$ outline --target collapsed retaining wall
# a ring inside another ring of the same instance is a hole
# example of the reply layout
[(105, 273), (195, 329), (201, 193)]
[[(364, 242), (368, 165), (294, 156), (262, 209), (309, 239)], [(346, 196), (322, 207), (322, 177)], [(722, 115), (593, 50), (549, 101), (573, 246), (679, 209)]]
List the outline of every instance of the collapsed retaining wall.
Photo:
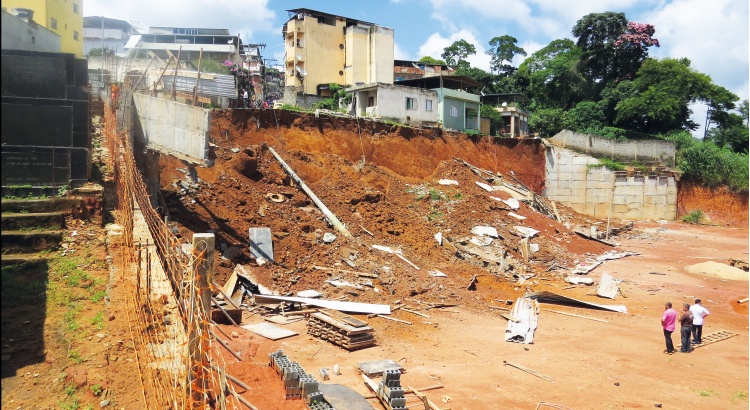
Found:
[(547, 141), (555, 145), (595, 156), (604, 156), (610, 158), (623, 160), (627, 162), (636, 162), (674, 167), (676, 151), (674, 142), (662, 140), (627, 140), (623, 141), (613, 140), (589, 134), (582, 134), (567, 130), (563, 130)]
[(677, 182), (672, 174), (666, 173), (644, 175), (640, 174), (630, 175), (624, 172), (614, 172), (602, 167), (590, 167), (599, 163), (597, 159), (568, 149), (552, 146), (547, 148), (545, 169), (546, 177), (544, 195), (548, 198), (563, 203), (578, 212), (600, 218), (607, 218), (610, 214), (613, 218), (634, 220), (651, 219), (675, 220), (677, 215)]
[(183, 103), (157, 98), (142, 94), (134, 93), (133, 98), (135, 110), (133, 116), (133, 136), (136, 142), (143, 144), (147, 148), (172, 155), (185, 161), (211, 167), (213, 161), (209, 159), (209, 135), (211, 119), (211, 110), (192, 106)]

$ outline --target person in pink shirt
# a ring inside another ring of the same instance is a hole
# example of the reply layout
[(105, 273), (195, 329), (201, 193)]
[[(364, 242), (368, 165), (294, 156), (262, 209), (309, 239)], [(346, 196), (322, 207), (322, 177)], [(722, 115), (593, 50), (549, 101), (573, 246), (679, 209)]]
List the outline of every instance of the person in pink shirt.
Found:
[(666, 349), (663, 353), (671, 354), (675, 351), (671, 336), (674, 331), (677, 317), (677, 313), (672, 307), (672, 303), (668, 301), (665, 305), (665, 309), (662, 318), (661, 322), (666, 343)]

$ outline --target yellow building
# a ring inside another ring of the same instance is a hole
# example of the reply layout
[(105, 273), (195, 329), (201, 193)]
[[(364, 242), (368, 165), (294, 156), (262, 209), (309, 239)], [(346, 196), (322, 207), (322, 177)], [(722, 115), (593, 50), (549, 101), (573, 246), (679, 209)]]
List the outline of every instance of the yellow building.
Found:
[(345, 86), (374, 83), (393, 84), (394, 38), (394, 30), (366, 22), (306, 9), (287, 10), (294, 15), (283, 27), (285, 43), (285, 102), (298, 105), (295, 100), (297, 95), (330, 96), (329, 84), (333, 83)]
[(78, 58), (83, 58), (83, 0), (2, 0), (0, 3), (5, 10), (9, 11), (14, 8), (21, 8), (28, 9), (34, 12), (33, 19), (36, 23), (41, 25), (59, 35), (61, 40), (61, 52), (74, 54)]

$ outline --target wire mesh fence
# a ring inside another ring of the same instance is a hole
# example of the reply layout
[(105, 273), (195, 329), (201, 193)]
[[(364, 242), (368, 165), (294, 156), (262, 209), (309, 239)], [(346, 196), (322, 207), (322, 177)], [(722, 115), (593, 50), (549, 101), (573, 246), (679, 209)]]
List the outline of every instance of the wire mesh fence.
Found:
[(227, 381), (224, 359), (212, 339), (210, 313), (211, 292), (209, 287), (213, 250), (213, 235), (209, 241), (197, 235), (190, 247), (181, 242), (169, 229), (166, 222), (151, 205), (144, 181), (137, 168), (127, 132), (118, 130), (115, 113), (111, 106), (106, 106), (104, 116), (104, 133), (110, 153), (115, 187), (115, 214), (123, 229), (119, 256), (115, 262), (122, 274), (119, 280), (134, 289), (126, 299), (146, 407), (151, 408), (190, 409), (227, 408), (227, 403), (236, 404), (235, 399), (227, 400), (230, 395), (237, 396), (232, 387)]

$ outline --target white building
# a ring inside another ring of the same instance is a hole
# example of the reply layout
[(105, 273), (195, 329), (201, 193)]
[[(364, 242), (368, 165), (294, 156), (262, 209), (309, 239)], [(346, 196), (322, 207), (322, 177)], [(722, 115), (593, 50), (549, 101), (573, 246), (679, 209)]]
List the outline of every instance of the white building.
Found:
[(84, 54), (88, 56), (92, 49), (99, 49), (110, 50), (118, 56), (127, 56), (125, 46), (132, 35), (139, 34), (139, 31), (127, 21), (108, 18), (97, 16), (91, 16), (83, 18), (84, 34)]
[(359, 117), (381, 118), (415, 126), (436, 126), (438, 122), (438, 94), (435, 90), (380, 83), (374, 83), (351, 87), (346, 90), (353, 94), (352, 107), (352, 112)]

